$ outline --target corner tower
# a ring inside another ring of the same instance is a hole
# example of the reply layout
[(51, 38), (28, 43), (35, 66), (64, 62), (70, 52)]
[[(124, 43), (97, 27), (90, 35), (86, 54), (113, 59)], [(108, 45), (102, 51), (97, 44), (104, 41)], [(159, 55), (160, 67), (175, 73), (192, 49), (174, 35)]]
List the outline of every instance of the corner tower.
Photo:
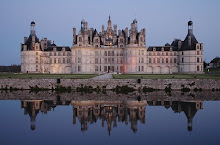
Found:
[(183, 41), (179, 50), (179, 72), (182, 73), (203, 73), (203, 44), (198, 42), (196, 38), (193, 33), (193, 23), (194, 22), (190, 21), (188, 23), (188, 33), (184, 41)]
[(29, 37), (24, 37), (24, 42), (25, 43), (21, 44), (21, 72), (24, 73), (39, 73), (41, 68), (40, 67), (40, 55), (42, 51), (40, 46), (40, 42), (36, 35), (35, 27), (35, 23), (33, 20), (30, 24), (30, 33)]

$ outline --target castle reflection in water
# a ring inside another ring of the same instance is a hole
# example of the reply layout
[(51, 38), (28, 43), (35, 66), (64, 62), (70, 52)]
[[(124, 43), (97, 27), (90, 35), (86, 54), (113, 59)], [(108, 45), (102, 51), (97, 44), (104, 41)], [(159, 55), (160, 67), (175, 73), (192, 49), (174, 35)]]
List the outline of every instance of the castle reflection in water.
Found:
[(125, 123), (126, 125), (130, 124), (131, 130), (136, 133), (137, 129), (137, 122), (139, 121), (143, 124), (145, 124), (145, 116), (146, 106), (163, 106), (167, 109), (171, 107), (175, 114), (176, 113), (184, 112), (186, 116), (188, 121), (187, 123), (188, 131), (192, 131), (192, 126), (193, 118), (198, 110), (203, 108), (203, 102), (201, 101), (154, 101), (140, 100), (116, 101), (94, 100), (86, 100), (78, 101), (80, 100), (64, 101), (60, 101), (58, 98), (56, 101), (44, 100), (21, 100), (21, 107), (24, 108), (24, 114), (30, 116), (31, 120), (31, 129), (34, 130), (36, 126), (36, 117), (39, 112), (43, 112), (45, 114), (53, 109), (59, 105), (72, 105), (73, 109), (73, 124), (76, 124), (77, 117), (81, 125), (81, 132), (88, 130), (88, 124), (92, 124), (98, 122), (96, 121), (101, 120), (103, 128), (107, 122), (107, 128), (110, 136), (110, 134), (112, 127), (116, 127), (119, 122)]

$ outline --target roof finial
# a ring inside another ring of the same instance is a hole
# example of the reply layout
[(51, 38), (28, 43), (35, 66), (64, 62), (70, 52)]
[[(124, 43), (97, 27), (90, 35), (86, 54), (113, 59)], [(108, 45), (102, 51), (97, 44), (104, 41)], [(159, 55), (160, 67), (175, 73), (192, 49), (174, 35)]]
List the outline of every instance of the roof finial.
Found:
[(54, 45), (54, 41), (53, 39), (53, 43)]
[(109, 22), (110, 20), (110, 14), (109, 16)]

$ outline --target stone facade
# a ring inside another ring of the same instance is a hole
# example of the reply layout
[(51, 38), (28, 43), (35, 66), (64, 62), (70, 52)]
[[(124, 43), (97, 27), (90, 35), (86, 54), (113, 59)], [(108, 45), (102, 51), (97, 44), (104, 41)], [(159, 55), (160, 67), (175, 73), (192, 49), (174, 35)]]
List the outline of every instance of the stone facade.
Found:
[(109, 15), (108, 26), (106, 30), (103, 24), (101, 33), (92, 28), (88, 29), (88, 23), (84, 20), (81, 21), (81, 28), (77, 35), (76, 28), (73, 28), (73, 42), (72, 47), (58, 46), (45, 38), (40, 41), (37, 37), (35, 31), (35, 23), (31, 21), (31, 33), (28, 39), (26, 36), (24, 39), (24, 44), (21, 44), (21, 71), (24, 73), (54, 73), (63, 74), (78, 73), (76, 74), (84, 73), (88, 74), (95, 73), (101, 74), (102, 73), (112, 72), (119, 73), (142, 74), (161, 74), (184, 73), (203, 73), (203, 44), (198, 42), (193, 34), (193, 25), (192, 21), (188, 21), (188, 34), (184, 41), (176, 39), (170, 44), (167, 43), (165, 46), (146, 46), (146, 42), (145, 29), (138, 31), (136, 18), (132, 23), (129, 31), (127, 27), (123, 30), (117, 30), (117, 25), (113, 25), (113, 26)]

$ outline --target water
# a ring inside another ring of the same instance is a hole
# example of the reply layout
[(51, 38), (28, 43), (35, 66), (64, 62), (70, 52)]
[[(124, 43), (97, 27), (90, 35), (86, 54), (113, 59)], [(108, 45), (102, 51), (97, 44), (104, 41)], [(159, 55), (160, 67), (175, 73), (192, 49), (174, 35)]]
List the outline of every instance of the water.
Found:
[(216, 145), (220, 144), (220, 97), (219, 93), (207, 92), (188, 94), (181, 94), (181, 92), (174, 92), (169, 96), (163, 92), (156, 92), (145, 94), (141, 94), (137, 92), (125, 95), (109, 92), (106, 94), (89, 94), (67, 93), (59, 94), (55, 92), (41, 92), (35, 93), (26, 91), (18, 92), (4, 92), (0, 93), (0, 144), (5, 145), (26, 144), (30, 145), (49, 144), (57, 145), (66, 144), (64, 145), (75, 144), (79, 145), (84, 144), (114, 144), (137, 145), (148, 144), (153, 145), (164, 144), (193, 145), (197, 144), (202, 145)]

